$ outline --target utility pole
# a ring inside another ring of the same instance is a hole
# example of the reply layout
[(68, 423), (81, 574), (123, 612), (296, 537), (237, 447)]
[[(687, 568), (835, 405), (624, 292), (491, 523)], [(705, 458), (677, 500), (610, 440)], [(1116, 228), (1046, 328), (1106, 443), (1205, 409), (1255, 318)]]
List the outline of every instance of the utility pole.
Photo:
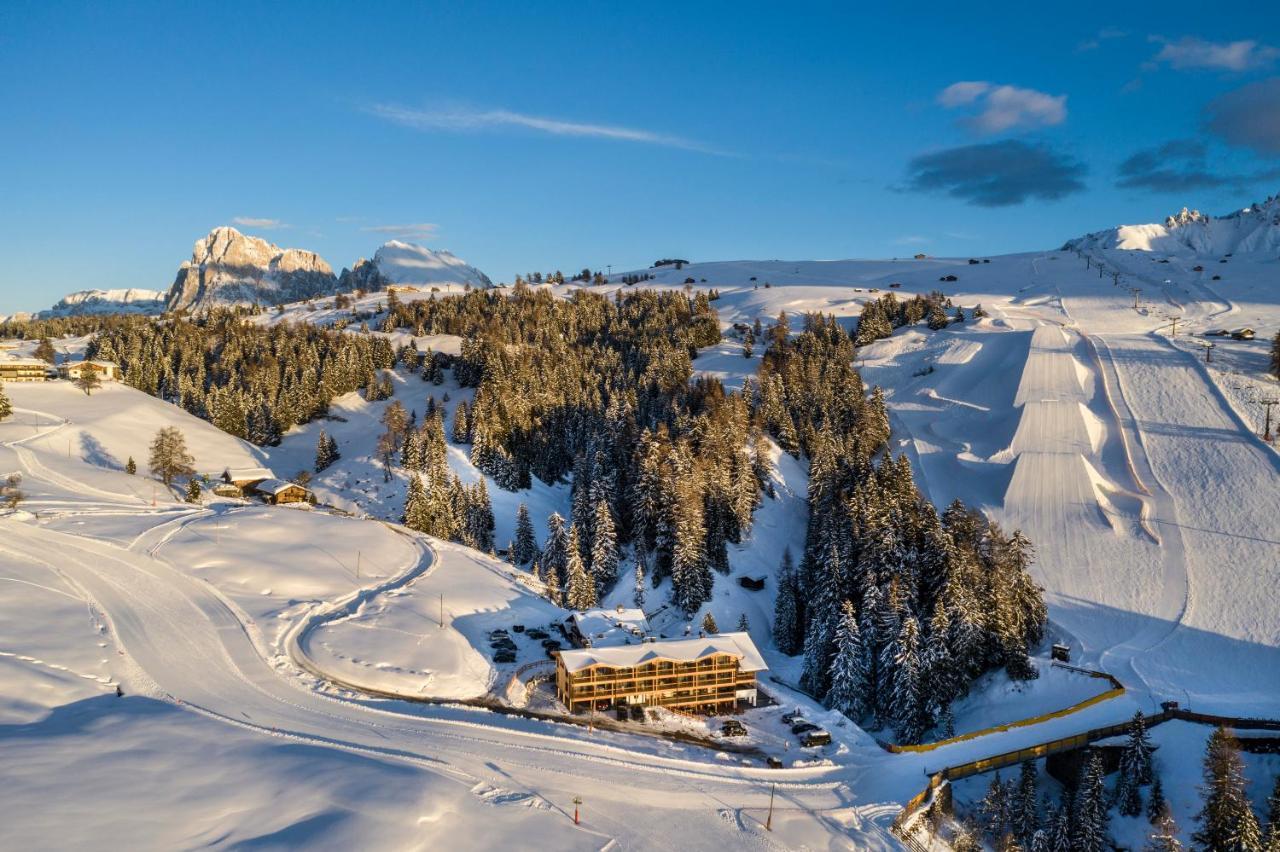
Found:
[(361, 571), (361, 561), (362, 553), (358, 549), (357, 556), (356, 575), (356, 579), (359, 580)]
[(771, 793), (769, 809), (766, 824), (766, 831), (772, 831), (771, 826), (774, 802), (774, 798), (776, 791), (776, 782), (773, 782), (771, 789)]
[(1211, 353), (1216, 344), (1212, 343), (1207, 343), (1203, 345), (1205, 346), (1206, 360), (1205, 358), (1206, 363), (1211, 363)]
[(1269, 443), (1273, 440), (1271, 429), (1271, 409), (1280, 403), (1280, 399), (1261, 399), (1254, 401), (1258, 404), (1263, 406), (1265, 410), (1265, 423), (1263, 436), (1263, 440)]
[(1176, 338), (1176, 327), (1180, 317), (1171, 317), (1172, 321), (1172, 327), (1171, 336)]
[(1136, 312), (1139, 308), (1139, 297), (1142, 291), (1138, 288), (1134, 288), (1133, 292), (1134, 298), (1134, 303), (1133, 307)]
[(444, 625), (443, 614), (443, 596), (442, 592), (439, 596), (439, 625), (442, 630)]

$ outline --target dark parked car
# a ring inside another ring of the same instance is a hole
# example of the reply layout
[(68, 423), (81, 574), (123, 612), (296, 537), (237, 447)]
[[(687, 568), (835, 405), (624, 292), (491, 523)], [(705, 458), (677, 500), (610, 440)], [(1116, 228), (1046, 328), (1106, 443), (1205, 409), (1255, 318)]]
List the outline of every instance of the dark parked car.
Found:
[(807, 733), (820, 730), (818, 726), (806, 721), (802, 721), (792, 726), (791, 731), (793, 735), (800, 736)]
[(747, 730), (745, 726), (739, 721), (730, 719), (725, 721), (722, 725), (722, 735), (729, 737), (746, 736)]
[(644, 722), (645, 718), (644, 708), (640, 705), (630, 705), (630, 713), (632, 721)]
[(495, 662), (500, 664), (505, 663), (511, 663), (515, 662), (516, 658), (514, 651), (504, 650), (500, 650), (495, 653), (493, 658)]
[(628, 717), (627, 707), (619, 704), (615, 709), (616, 717), (618, 721), (623, 722), (627, 721)]
[(787, 725), (792, 725), (804, 720), (802, 712), (798, 709), (786, 714), (781, 717), (782, 722)]
[(832, 740), (830, 735), (827, 731), (820, 729), (816, 729), (806, 733), (801, 737), (800, 742), (803, 747), (816, 747), (830, 744)]
[(769, 768), (778, 769), (783, 768), (783, 763), (779, 758), (772, 756), (766, 757), (766, 763)]
[(531, 639), (538, 641), (542, 641), (549, 638), (549, 635), (545, 630), (535, 628), (527, 630), (526, 635)]

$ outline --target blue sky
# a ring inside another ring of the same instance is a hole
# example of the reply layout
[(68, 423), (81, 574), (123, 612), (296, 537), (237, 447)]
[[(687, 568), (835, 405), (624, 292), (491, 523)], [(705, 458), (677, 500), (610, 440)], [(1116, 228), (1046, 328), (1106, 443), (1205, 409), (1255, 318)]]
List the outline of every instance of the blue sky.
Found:
[(853, 4), (390, 4), (73, 4), (8, 0), (0, 15), (0, 311), (44, 308), (67, 291), (92, 287), (166, 288), (197, 237), (230, 222), (279, 244), (317, 250), (338, 270), (394, 235), (453, 251), (503, 281), (528, 270), (641, 267), (664, 255), (696, 259), (881, 257), (916, 253), (967, 255), (1047, 248), (1083, 232), (1124, 222), (1151, 221), (1185, 204), (1219, 214), (1280, 189), (1280, 14), (1207, 4), (1082, 4), (1049, 13), (1024, 2), (976, 16), (960, 4), (912, 4), (909, 12), (856, 9)]

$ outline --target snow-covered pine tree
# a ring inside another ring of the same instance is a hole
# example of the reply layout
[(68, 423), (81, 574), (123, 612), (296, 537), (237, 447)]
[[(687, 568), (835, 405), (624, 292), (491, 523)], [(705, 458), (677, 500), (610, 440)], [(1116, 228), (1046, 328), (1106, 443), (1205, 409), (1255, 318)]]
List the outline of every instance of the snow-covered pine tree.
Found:
[(1105, 787), (1105, 773), (1100, 754), (1091, 750), (1081, 770), (1081, 774), (1075, 798), (1074, 834), (1072, 840), (1072, 849), (1078, 852), (1102, 852), (1108, 846), (1108, 805)]
[(548, 518), (548, 533), (539, 560), (544, 571), (554, 575), (558, 588), (564, 588), (567, 582), (567, 574), (568, 542), (564, 518), (558, 513), (553, 512)]
[(617, 580), (618, 572), (618, 553), (615, 524), (607, 500), (601, 495), (595, 506), (591, 555), (591, 573), (599, 595), (603, 595)]
[(998, 841), (1005, 833), (1010, 821), (1010, 794), (1009, 787), (1003, 781), (998, 770), (991, 781), (987, 791), (979, 806), (982, 828), (985, 835), (994, 841)]
[(412, 472), (409, 476), (408, 489), (404, 511), (402, 517), (402, 523), (411, 529), (421, 532), (427, 532), (430, 527), (430, 520), (426, 493), (419, 475)]
[(1047, 815), (1045, 821), (1049, 835), (1049, 852), (1072, 852), (1072, 840), (1074, 832), (1073, 819), (1073, 804), (1069, 791), (1064, 790), (1062, 800), (1055, 806), (1051, 815)]
[(12, 413), (12, 404), (4, 390), (3, 383), (0, 383), (0, 421), (7, 419)]
[(185, 497), (186, 503), (196, 504), (200, 502), (201, 498), (201, 486), (198, 478), (192, 477), (188, 482)]
[(789, 548), (784, 551), (778, 575), (773, 627), (772, 633), (775, 644), (782, 653), (792, 655), (799, 653), (803, 647), (799, 632), (796, 592), (796, 579), (791, 554)]
[(326, 431), (322, 429), (319, 433), (317, 441), (315, 457), (314, 470), (317, 473), (321, 472), (333, 464), (334, 460), (330, 443), (330, 439)]
[(1207, 744), (1204, 766), (1203, 806), (1197, 818), (1200, 827), (1192, 836), (1199, 847), (1209, 850), (1228, 852), (1260, 852), (1263, 848), (1263, 836), (1245, 790), (1246, 780), (1237, 742), (1226, 728), (1218, 727), (1211, 736)]
[(516, 536), (512, 550), (513, 560), (516, 565), (527, 565), (538, 555), (538, 548), (534, 529), (526, 505), (522, 502), (518, 505), (516, 524)]
[(1022, 761), (1018, 782), (1012, 793), (1011, 810), (1011, 828), (1015, 836), (1025, 845), (1030, 845), (1032, 838), (1040, 828), (1039, 802), (1037, 786), (1038, 779), (1036, 765), (1033, 760)]
[(645, 575), (647, 567), (647, 562), (642, 539), (636, 543), (634, 554), (634, 578), (633, 601), (636, 608), (643, 610), (646, 590)]
[(831, 662), (835, 647), (835, 634), (840, 615), (840, 602), (841, 572), (839, 563), (833, 553), (817, 570), (821, 572), (822, 578), (817, 584), (808, 610), (809, 614), (804, 646), (805, 658), (800, 685), (813, 696), (820, 698), (828, 693)]
[(737, 632), (742, 632), (749, 633), (749, 622), (746, 613), (744, 612), (741, 614), (736, 627)]
[(677, 605), (686, 613), (691, 615), (710, 598), (713, 581), (705, 557), (705, 531), (701, 498), (694, 484), (687, 480), (678, 486), (677, 492), (676, 515), (673, 532), (672, 561), (673, 594)]
[(869, 691), (868, 676), (865, 666), (866, 662), (856, 613), (851, 602), (847, 600), (842, 603), (840, 619), (836, 632), (835, 651), (830, 670), (830, 687), (825, 699), (827, 706), (839, 711), (852, 721), (857, 722), (868, 713), (867, 700)]
[(136, 462), (132, 456), (129, 456), (125, 466), (125, 472), (130, 475), (135, 475), (137, 470), (137, 466)]
[(891, 711), (895, 724), (895, 732), (900, 742), (908, 744), (919, 743), (933, 723), (925, 689), (926, 685), (922, 678), (919, 624), (915, 617), (909, 613), (904, 617), (896, 640), (886, 650), (892, 653), (888, 663), (894, 667), (893, 688), (891, 695)]
[(1162, 819), (1170, 813), (1169, 807), (1163, 793), (1161, 778), (1157, 775), (1153, 780), (1150, 798), (1147, 808), (1148, 821), (1154, 826), (1159, 825)]
[(549, 602), (558, 607), (563, 606), (564, 604), (561, 588), (556, 571), (547, 569), (536, 560), (532, 563), (531, 571), (543, 581), (545, 589), (545, 595)]
[(1137, 710), (1130, 724), (1130, 733), (1121, 760), (1122, 771), (1126, 768), (1138, 786), (1143, 786), (1152, 783), (1154, 775), (1152, 757), (1154, 747), (1149, 736), (1144, 715), (1141, 710)]
[(701, 623), (701, 631), (707, 634), (711, 635), (719, 633), (719, 629), (712, 612), (708, 610), (705, 614)]
[[(924, 647), (922, 660), (923, 682), (929, 685), (929, 703), (936, 713), (947, 707), (959, 693), (962, 676), (957, 670), (950, 651), (951, 625), (944, 601), (938, 598), (929, 625), (929, 632)], [(1029, 835), (1018, 835), (1025, 840)]]
[(1157, 824), (1156, 828), (1143, 852), (1183, 852), (1184, 847), (1178, 838), (1179, 830), (1171, 814), (1166, 812)]
[(566, 593), (566, 602), (569, 609), (586, 610), (595, 607), (598, 601), (595, 585), (587, 573), (581, 554), (580, 538), (575, 524), (571, 524), (567, 539), (566, 572), (567, 576)]

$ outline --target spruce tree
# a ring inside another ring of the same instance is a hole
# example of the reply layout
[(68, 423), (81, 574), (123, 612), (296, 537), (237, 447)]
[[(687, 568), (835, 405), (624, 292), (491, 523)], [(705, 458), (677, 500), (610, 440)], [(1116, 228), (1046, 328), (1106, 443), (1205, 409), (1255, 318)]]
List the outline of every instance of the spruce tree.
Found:
[(12, 404), (4, 390), (3, 383), (0, 381), (0, 421), (7, 419), (12, 413)]
[(1169, 815), (1169, 807), (1163, 793), (1161, 778), (1157, 775), (1153, 780), (1150, 798), (1147, 808), (1148, 821), (1153, 825), (1159, 825), (1162, 819)]
[(1141, 710), (1137, 710), (1130, 724), (1130, 733), (1121, 760), (1121, 772), (1127, 772), (1137, 785), (1144, 786), (1153, 782), (1153, 769), (1152, 756), (1154, 748), (1149, 736), (1144, 715)]
[(598, 594), (603, 595), (617, 580), (619, 558), (613, 516), (606, 499), (602, 496), (596, 503), (594, 512), (593, 537), (590, 555), (591, 574), (596, 586)]
[(712, 613), (708, 610), (705, 614), (701, 624), (701, 631), (709, 635), (713, 635), (719, 633), (718, 626)]
[(1261, 852), (1263, 845), (1262, 834), (1246, 793), (1243, 764), (1236, 741), (1226, 728), (1218, 727), (1208, 741), (1204, 765), (1203, 807), (1197, 817), (1200, 828), (1192, 835), (1197, 845), (1208, 850), (1227, 852)]
[(749, 633), (749, 622), (746, 613), (744, 612), (741, 614), (736, 627), (737, 632)]
[(567, 578), (566, 591), (566, 602), (569, 609), (586, 610), (595, 607), (598, 600), (594, 583), (588, 575), (581, 554), (580, 539), (576, 525), (570, 524), (567, 542), (566, 571)]
[(518, 505), (516, 524), (516, 536), (512, 552), (513, 563), (522, 566), (528, 564), (538, 555), (538, 547), (532, 522), (526, 505), (522, 502)]
[(405, 507), (402, 517), (402, 523), (409, 528), (419, 532), (428, 532), (431, 527), (430, 513), (427, 496), (420, 477), (415, 473), (410, 473)]
[(334, 463), (333, 452), (328, 434), (322, 429), (319, 433), (316, 447), (314, 469), (316, 473), (322, 472)]
[(1148, 844), (1144, 848), (1146, 852), (1182, 852), (1184, 847), (1178, 839), (1178, 828), (1171, 814), (1165, 813), (1156, 825), (1156, 830), (1150, 837)]
[(894, 668), (893, 687), (890, 699), (892, 716), (895, 722), (895, 730), (900, 742), (911, 744), (919, 743), (928, 729), (932, 726), (921, 668), (918, 621), (909, 613), (904, 619), (896, 640), (886, 650), (890, 652), (889, 663)]
[(645, 582), (646, 560), (642, 546), (639, 542), (635, 549), (635, 559), (633, 601), (636, 608), (643, 610), (645, 599)]
[(543, 570), (555, 576), (557, 586), (563, 589), (567, 583), (568, 540), (563, 516), (553, 512), (548, 518), (548, 531), (544, 546), (539, 560)]
[(1038, 777), (1034, 760), (1028, 760), (1021, 763), (1019, 779), (1012, 795), (1011, 810), (1011, 827), (1014, 834), (1025, 844), (1029, 844), (1040, 827), (1039, 803), (1037, 785)]
[(1064, 791), (1063, 799), (1055, 809), (1051, 818), (1046, 819), (1049, 833), (1049, 852), (1072, 852), (1073, 833), (1072, 804), (1069, 793)]
[(185, 495), (185, 499), (187, 503), (196, 504), (200, 502), (202, 493), (200, 482), (196, 477), (192, 477), (188, 483)]
[(782, 563), (777, 576), (777, 593), (775, 599), (774, 617), (772, 633), (775, 644), (782, 653), (792, 655), (799, 653), (802, 647), (799, 637), (799, 631), (794, 569), (789, 549), (784, 551)]
[(1083, 766), (1076, 794), (1073, 843), (1073, 849), (1079, 852), (1103, 852), (1108, 843), (1108, 807), (1105, 788), (1105, 773), (1100, 754), (1091, 750)]
[(979, 811), (981, 815), (983, 832), (994, 841), (999, 840), (1004, 834), (1010, 822), (1010, 801), (1009, 788), (1003, 781), (998, 770), (992, 778), (987, 791), (979, 806)]
[(830, 677), (830, 688), (825, 699), (827, 706), (839, 711), (855, 723), (867, 714), (868, 676), (865, 666), (865, 657), (855, 610), (851, 602), (847, 600), (842, 603), (840, 620), (836, 631), (835, 654), (831, 662)]
[(130, 475), (135, 475), (137, 470), (137, 466), (136, 462), (132, 456), (129, 456), (125, 466), (125, 472)]

